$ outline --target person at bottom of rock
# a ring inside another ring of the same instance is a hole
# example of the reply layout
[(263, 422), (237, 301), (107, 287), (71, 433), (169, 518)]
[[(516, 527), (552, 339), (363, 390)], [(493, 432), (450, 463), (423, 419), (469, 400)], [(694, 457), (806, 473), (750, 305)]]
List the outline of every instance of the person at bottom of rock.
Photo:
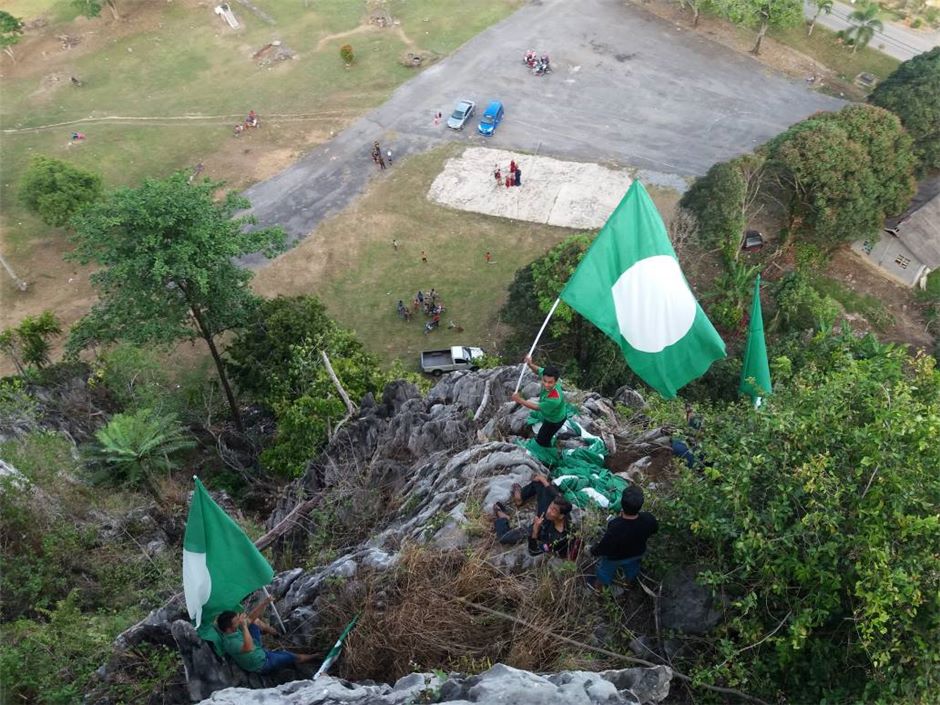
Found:
[(595, 577), (591, 584), (609, 586), (612, 582), (621, 569), (629, 582), (635, 581), (640, 571), (641, 560), (646, 551), (648, 538), (658, 531), (658, 522), (652, 514), (640, 511), (644, 502), (643, 491), (636, 485), (631, 485), (624, 490), (621, 499), (621, 512), (608, 522), (606, 530), (599, 542), (590, 547), (591, 554), (599, 559), (596, 568)]
[(541, 378), (541, 388), (538, 402), (527, 401), (517, 392), (513, 393), (512, 400), (534, 411), (538, 412), (541, 417), (541, 425), (535, 441), (541, 446), (551, 448), (554, 434), (565, 424), (567, 409), (559, 377), (559, 371), (555, 366), (538, 367), (533, 362), (531, 356), (527, 355), (524, 360), (526, 365)]
[(275, 630), (259, 618), (265, 608), (273, 599), (269, 597), (264, 600), (250, 612), (238, 614), (232, 611), (222, 612), (217, 619), (217, 626), (222, 635), (223, 650), (245, 671), (267, 674), (293, 664), (306, 662), (314, 659), (314, 655), (300, 654), (282, 650), (266, 650), (262, 644), (262, 633), (276, 634)]
[(558, 489), (543, 475), (535, 475), (533, 480), (524, 487), (513, 485), (513, 499), (517, 507), (522, 506), (529, 498), (536, 497), (537, 503), (537, 514), (531, 525), (526, 528), (510, 529), (509, 518), (501, 502), (494, 505), (495, 522), (494, 527), (499, 542), (508, 545), (515, 544), (527, 539), (529, 554), (535, 556), (544, 553), (553, 553), (561, 557), (568, 557), (569, 549), (569, 532), (568, 519), (572, 509), (571, 503), (561, 496)]

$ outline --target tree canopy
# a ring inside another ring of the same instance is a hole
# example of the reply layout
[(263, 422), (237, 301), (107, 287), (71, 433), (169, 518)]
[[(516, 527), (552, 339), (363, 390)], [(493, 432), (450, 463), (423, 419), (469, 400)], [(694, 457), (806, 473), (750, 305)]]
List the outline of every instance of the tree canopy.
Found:
[(62, 161), (43, 156), (37, 156), (32, 161), (22, 179), (20, 189), (20, 199), (28, 209), (35, 213), (49, 226), (60, 227), (67, 225), (77, 212), (100, 197), (102, 192), (102, 181), (99, 175), (82, 170)]
[(101, 202), (89, 206), (75, 218), (72, 240), (76, 248), (68, 257), (84, 264), (93, 263), (101, 268), (90, 277), (101, 299), (71, 331), (69, 345), (73, 352), (93, 344), (124, 340), (136, 343), (166, 344), (202, 337), (212, 354), (237, 427), (241, 428), (240, 417), (215, 340), (218, 335), (244, 324), (259, 301), (247, 286), (252, 274), (232, 261), (239, 256), (259, 251), (271, 257), (282, 248), (286, 237), (280, 228), (248, 229), (250, 217), (234, 215), (249, 205), (246, 199), (230, 192), (219, 202), (213, 197), (221, 184), (207, 181), (190, 185), (186, 175), (180, 172), (167, 178), (146, 180), (140, 187), (120, 189)]
[(764, 37), (770, 28), (795, 26), (803, 19), (803, 3), (799, 0), (712, 0), (711, 5), (724, 17), (736, 24), (751, 28), (757, 28), (758, 32), (752, 52), (758, 54)]
[(914, 162), (910, 140), (904, 133), (898, 121), (884, 111), (874, 110), (868, 106), (849, 106), (836, 113), (820, 113), (795, 125), (767, 145), (768, 165), (786, 191), (791, 224), (795, 231), (805, 233), (824, 245), (831, 245), (865, 236), (880, 228), (886, 215), (899, 213), (906, 207), (914, 191), (913, 170)]
[(837, 336), (798, 337), (792, 341), (793, 359), (775, 359), (775, 396), (757, 413), (743, 403), (703, 411), (706, 429), (700, 451), (708, 461), (703, 469), (683, 472), (664, 511), (667, 526), (679, 528), (673, 540), (692, 548), (695, 560), (709, 566), (702, 580), (726, 598), (726, 616), (712, 642), (713, 653), (702, 661), (701, 677), (728, 685), (746, 685), (755, 693), (799, 693), (801, 702), (921, 702), (938, 689), (940, 607), (935, 583), (940, 570), (940, 448), (935, 441), (940, 431), (940, 378), (934, 357), (916, 355), (847, 333)]
[(876, 87), (869, 97), (869, 102), (891, 111), (897, 115), (914, 141), (913, 150), (919, 161), (919, 170), (923, 172), (940, 167), (940, 46), (902, 63), (884, 82)]
[(8, 12), (0, 10), (0, 48), (13, 57), (12, 46), (18, 43), (23, 33), (23, 25), (22, 20), (12, 15)]

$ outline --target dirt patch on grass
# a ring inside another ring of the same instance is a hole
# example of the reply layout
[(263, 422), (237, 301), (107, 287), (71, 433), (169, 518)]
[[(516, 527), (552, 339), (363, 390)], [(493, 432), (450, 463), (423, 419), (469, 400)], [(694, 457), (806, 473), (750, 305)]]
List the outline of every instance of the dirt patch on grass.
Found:
[(931, 348), (933, 338), (926, 330), (922, 306), (918, 303), (912, 290), (891, 281), (882, 276), (848, 247), (837, 250), (831, 258), (825, 271), (825, 275), (843, 284), (853, 291), (870, 296), (880, 302), (887, 314), (888, 324), (880, 331), (862, 316), (849, 314), (848, 317), (854, 328), (873, 331), (880, 340), (910, 345), (916, 348)]

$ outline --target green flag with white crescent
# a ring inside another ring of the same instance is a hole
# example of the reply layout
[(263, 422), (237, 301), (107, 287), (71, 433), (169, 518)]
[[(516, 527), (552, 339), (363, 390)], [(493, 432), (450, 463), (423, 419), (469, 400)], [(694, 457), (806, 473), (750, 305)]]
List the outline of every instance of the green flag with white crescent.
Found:
[(765, 338), (760, 297), (760, 274), (756, 278), (749, 324), (749, 329), (742, 370), (739, 390), (741, 394), (747, 394), (752, 398), (755, 408), (759, 407), (763, 397), (772, 393), (772, 387)]
[(313, 676), (313, 680), (326, 673), (341, 653), (344, 641), (355, 625), (360, 615), (356, 615), (347, 625), (342, 632), (317, 671)]
[(681, 387), (704, 374), (713, 362), (725, 356), (725, 345), (698, 303), (683, 274), (659, 213), (642, 184), (636, 180), (604, 226), (561, 293), (559, 297), (619, 345), (631, 370), (665, 398), (673, 398)]
[(237, 609), (241, 601), (250, 593), (271, 582), (274, 573), (272, 567), (236, 522), (230, 518), (211, 497), (199, 479), (194, 477), (195, 485), (184, 535), (183, 552), (183, 580), (185, 600), (189, 615), (198, 630), (203, 620), (209, 621), (223, 611)]

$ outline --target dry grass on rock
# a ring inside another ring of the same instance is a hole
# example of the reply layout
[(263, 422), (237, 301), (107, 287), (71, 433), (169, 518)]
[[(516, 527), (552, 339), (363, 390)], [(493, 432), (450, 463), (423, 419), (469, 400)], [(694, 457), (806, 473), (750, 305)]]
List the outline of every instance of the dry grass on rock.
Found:
[[(573, 647), (557, 639), (554, 634), (589, 643), (594, 627), (603, 617), (603, 602), (588, 595), (574, 563), (544, 564), (532, 572), (510, 576), (491, 564), (482, 552), (442, 552), (418, 546), (406, 546), (397, 569), (387, 574), (377, 574), (336, 587), (333, 595), (323, 601), (321, 636), (324, 645), (331, 643), (351, 617), (361, 611), (357, 627), (348, 638), (337, 674), (348, 679), (391, 681), (415, 670), (478, 671), (498, 661), (523, 669), (542, 671), (560, 667), (602, 668), (614, 664), (602, 662), (591, 652), (573, 653)], [(479, 611), (471, 605), (482, 605), (525, 621), (527, 626)]]

